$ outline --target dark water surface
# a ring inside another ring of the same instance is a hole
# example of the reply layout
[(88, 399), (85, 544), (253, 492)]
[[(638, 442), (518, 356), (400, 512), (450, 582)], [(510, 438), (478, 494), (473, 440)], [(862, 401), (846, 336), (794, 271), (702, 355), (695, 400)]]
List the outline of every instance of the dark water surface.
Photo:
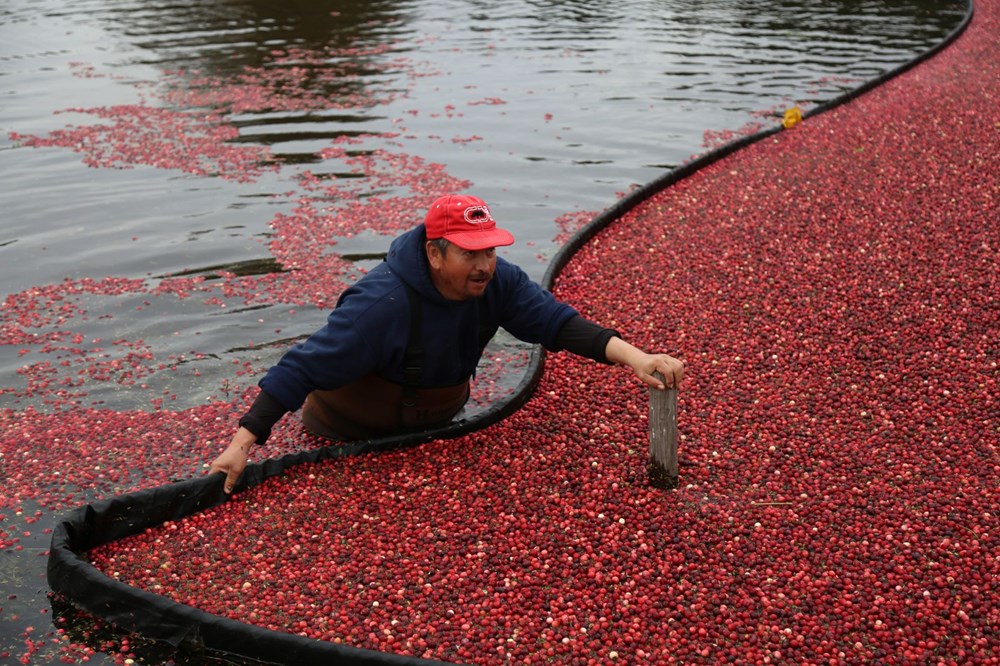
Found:
[[(397, 231), (421, 221), (426, 203), (453, 186), (485, 198), (519, 242), (503, 252), (538, 279), (567, 234), (635, 185), (645, 183), (738, 133), (776, 124), (785, 108), (808, 108), (889, 70), (938, 42), (962, 17), (961, 2), (866, 0), (816, 3), (788, 0), (547, 1), (321, 2), (310, 0), (175, 0), (163, 4), (128, 0), (4, 0), (0, 13), (0, 265), (5, 326), (30, 311), (39, 317), (16, 327), (28, 337), (4, 334), (0, 350), (0, 409), (52, 411), (96, 404), (120, 410), (174, 409), (233, 397), (295, 339), (313, 331), (345, 282), (369, 265)], [(43, 542), (0, 555), (0, 663), (16, 663), (26, 624), (46, 626)], [(153, 360), (132, 375), (94, 374), (95, 366), (122, 357), (83, 348), (70, 363), (29, 336), (55, 333), (111, 342)], [(334, 267), (338, 254), (351, 260), (305, 286), (265, 281), (317, 256)], [(267, 298), (211, 291), (179, 299), (177, 279), (194, 276), (245, 290), (244, 276)], [(34, 382), (41, 370), (56, 378), (84, 373), (87, 385), (69, 398)], [(86, 286), (109, 277), (134, 281), (118, 290)]]
[[(303, 188), (296, 178), (307, 169), (327, 178), (351, 173), (318, 153), (341, 137), (391, 132), (350, 147), (358, 151), (389, 150), (442, 165), (447, 174), (492, 204), (495, 216), (516, 233), (517, 245), (503, 252), (538, 278), (563, 237), (557, 219), (577, 213), (576, 225), (637, 184), (645, 183), (726, 138), (719, 132), (775, 123), (785, 107), (813, 105), (903, 62), (939, 39), (958, 20), (958, 5), (925, 1), (795, 2), (350, 2), (179, 1), (162, 3), (98, 0), (71, 2), (8, 0), (0, 12), (0, 162), (5, 182), (0, 194), (0, 279), (5, 295), (82, 278), (121, 277), (154, 281), (165, 274), (207, 274), (222, 264), (252, 273), (271, 269), (274, 216), (292, 215)], [(273, 305), (259, 309), (206, 307), (199, 303), (133, 295), (90, 298), (80, 305), (91, 315), (78, 329), (87, 337), (140, 339), (161, 359), (205, 354), (222, 359), (312, 332), (318, 316)], [(222, 103), (221, 121), (239, 129), (233, 148), (266, 147), (272, 168), (244, 182), (149, 165), (162, 120), (145, 111), (156, 107), (187, 113), (214, 100), (184, 98), (187, 86), (204, 94), (205, 86), (234, 89)], [(334, 217), (346, 202), (381, 196), (409, 196), (412, 205), (393, 212), (402, 228), (418, 222), (435, 191), (415, 192), (414, 178), (404, 171), (382, 179), (350, 178), (352, 189), (323, 203)], [(396, 228), (386, 225), (377, 208), (344, 218), (353, 239), (320, 229), (305, 251), (359, 254), (384, 251)], [(202, 380), (183, 382), (178, 400), (192, 404), (216, 396), (230, 378), (217, 363), (199, 363)], [(70, 128), (110, 124), (116, 132), (71, 138), (60, 147), (31, 148), (8, 133), (46, 138)], [(149, 398), (95, 386), (92, 401), (120, 408), (145, 408)], [(7, 386), (25, 361), (18, 348), (0, 347), (0, 371)], [(331, 278), (321, 299), (293, 299), (299, 306), (327, 305), (344, 284)], [(108, 169), (85, 164), (97, 152), (114, 165)], [(275, 97), (260, 102), (256, 84)]]

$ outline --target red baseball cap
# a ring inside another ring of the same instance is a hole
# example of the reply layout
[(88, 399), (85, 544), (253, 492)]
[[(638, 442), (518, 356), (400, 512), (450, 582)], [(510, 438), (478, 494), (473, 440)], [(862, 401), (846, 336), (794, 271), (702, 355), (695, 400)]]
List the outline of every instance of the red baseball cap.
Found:
[(432, 204), (425, 219), (426, 236), (428, 240), (443, 238), (466, 250), (475, 251), (494, 247), (511, 245), (514, 241), (513, 235), (506, 230), (497, 227), (488, 207), (484, 201), (474, 196), (453, 194), (441, 197)]

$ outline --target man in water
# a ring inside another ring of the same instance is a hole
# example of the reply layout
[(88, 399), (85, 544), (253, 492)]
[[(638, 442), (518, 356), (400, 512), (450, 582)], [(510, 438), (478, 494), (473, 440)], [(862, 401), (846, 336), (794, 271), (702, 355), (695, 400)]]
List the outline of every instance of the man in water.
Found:
[[(602, 363), (628, 365), (644, 383), (659, 389), (678, 386), (684, 374), (683, 362), (666, 354), (647, 354), (623, 340), (618, 332), (590, 322), (535, 283), (519, 267), (496, 256), (496, 247), (512, 245), (514, 236), (497, 226), (486, 203), (477, 197), (453, 194), (439, 198), (430, 208), (423, 223), (392, 241), (386, 260), (342, 293), (324, 328), (291, 349), (260, 380), (260, 392), (228, 447), (212, 464), (209, 473), (226, 473), (225, 492), (230, 493), (245, 468), (253, 443), (263, 444), (282, 415), (302, 407), (302, 423), (312, 433), (335, 440), (361, 439), (422, 430), (446, 424), (461, 410), (469, 396), (469, 384), (484, 348), (500, 326), (524, 342), (539, 343), (551, 351), (566, 350)], [(663, 383), (652, 375), (662, 373)]]

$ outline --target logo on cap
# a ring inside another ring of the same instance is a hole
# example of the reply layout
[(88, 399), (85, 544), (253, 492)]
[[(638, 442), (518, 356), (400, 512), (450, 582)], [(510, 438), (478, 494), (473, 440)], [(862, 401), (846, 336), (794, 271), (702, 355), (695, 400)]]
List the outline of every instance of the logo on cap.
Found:
[(471, 224), (483, 224), (487, 222), (494, 221), (487, 206), (470, 206), (465, 209), (463, 213), (464, 219)]

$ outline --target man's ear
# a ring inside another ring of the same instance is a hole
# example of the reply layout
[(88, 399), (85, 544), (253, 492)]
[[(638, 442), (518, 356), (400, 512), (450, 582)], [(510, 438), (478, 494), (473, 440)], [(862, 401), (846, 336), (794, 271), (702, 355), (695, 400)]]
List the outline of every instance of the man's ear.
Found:
[(425, 251), (427, 256), (428, 262), (433, 269), (438, 270), (440, 269), (443, 258), (440, 249), (435, 244), (430, 241), (425, 241)]

